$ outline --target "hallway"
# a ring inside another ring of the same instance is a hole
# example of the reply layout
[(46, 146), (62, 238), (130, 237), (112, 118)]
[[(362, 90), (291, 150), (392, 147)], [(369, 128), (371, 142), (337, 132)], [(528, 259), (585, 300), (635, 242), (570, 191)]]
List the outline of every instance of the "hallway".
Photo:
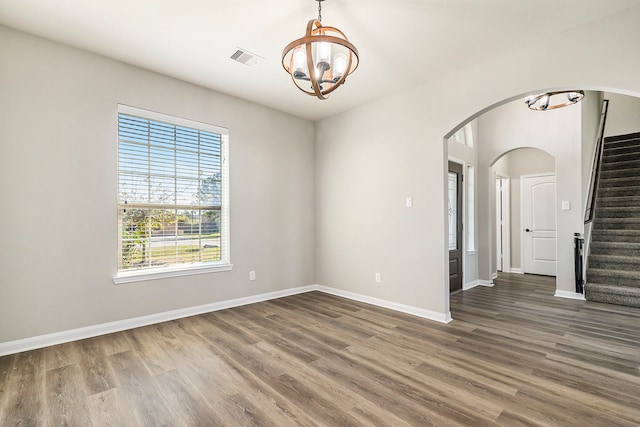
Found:
[[(455, 324), (461, 321), (472, 330), (457, 342), (467, 344), (465, 354), (453, 354), (471, 371), (481, 372), (483, 376), (518, 389), (507, 408), (512, 407), (517, 410), (505, 410), (497, 421), (509, 425), (516, 425), (542, 422), (553, 425), (637, 425), (640, 421), (640, 309), (592, 302), (572, 300), (554, 297), (555, 277), (504, 273), (500, 273), (493, 288), (480, 287), (451, 296), (451, 309)], [(479, 395), (490, 396), (487, 390), (480, 390)]]

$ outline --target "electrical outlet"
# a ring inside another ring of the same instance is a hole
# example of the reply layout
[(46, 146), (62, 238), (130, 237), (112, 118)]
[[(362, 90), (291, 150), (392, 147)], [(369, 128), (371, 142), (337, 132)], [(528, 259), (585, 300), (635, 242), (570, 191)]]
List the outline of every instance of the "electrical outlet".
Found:
[(252, 281), (256, 280), (256, 276), (255, 271), (254, 272), (253, 270), (249, 272), (249, 279)]
[(375, 273), (375, 279), (376, 283), (381, 283), (381, 273)]

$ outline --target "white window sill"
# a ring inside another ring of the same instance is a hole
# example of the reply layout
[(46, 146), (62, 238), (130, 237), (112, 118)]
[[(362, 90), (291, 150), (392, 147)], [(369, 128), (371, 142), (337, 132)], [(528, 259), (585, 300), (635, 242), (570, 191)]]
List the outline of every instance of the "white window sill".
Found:
[(163, 267), (145, 270), (128, 271), (120, 272), (112, 278), (115, 284), (122, 284), (126, 283), (151, 280), (190, 275), (211, 273), (232, 270), (234, 264), (216, 264), (214, 265), (180, 266)]
[(477, 250), (467, 250), (466, 253), (468, 255), (475, 255), (477, 254)]

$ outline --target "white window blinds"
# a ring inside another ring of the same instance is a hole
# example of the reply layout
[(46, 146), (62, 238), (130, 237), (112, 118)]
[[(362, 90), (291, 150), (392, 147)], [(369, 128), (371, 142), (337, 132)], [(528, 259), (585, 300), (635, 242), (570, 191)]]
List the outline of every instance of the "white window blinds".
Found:
[(119, 270), (141, 269), (202, 263), (224, 262), (227, 258), (228, 240), (225, 155), (227, 135), (226, 129), (136, 109), (120, 105), (118, 117), (118, 168)]

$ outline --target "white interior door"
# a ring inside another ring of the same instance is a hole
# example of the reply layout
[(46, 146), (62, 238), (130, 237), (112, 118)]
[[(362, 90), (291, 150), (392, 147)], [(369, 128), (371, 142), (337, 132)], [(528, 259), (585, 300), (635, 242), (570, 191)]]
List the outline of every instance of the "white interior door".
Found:
[(524, 273), (556, 276), (556, 182), (555, 175), (528, 176), (522, 176), (522, 183), (523, 194), (522, 203), (522, 217), (524, 256)]

